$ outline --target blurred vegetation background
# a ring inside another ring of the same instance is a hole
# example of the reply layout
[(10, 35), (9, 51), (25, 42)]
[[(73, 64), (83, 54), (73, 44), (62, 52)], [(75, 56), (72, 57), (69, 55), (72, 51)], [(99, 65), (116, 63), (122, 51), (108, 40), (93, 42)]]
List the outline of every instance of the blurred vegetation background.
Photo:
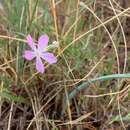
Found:
[[(78, 93), (70, 101), (69, 94), (79, 86), (90, 79), (111, 74), (129, 73), (130, 69), (130, 60), (129, 56), (130, 46), (130, 2), (127, 0), (0, 0), (0, 129), (3, 130), (79, 130), (123, 130), (129, 128), (130, 116), (130, 90), (130, 79), (128, 78), (107, 80), (103, 82), (98, 81), (90, 85)], [(22, 56), (25, 49), (28, 48), (26, 38), (29, 33), (36, 41), (40, 35), (45, 34), (49, 35), (49, 44), (51, 44), (55, 41), (59, 42), (59, 48), (52, 51), (58, 58), (57, 64), (51, 65), (44, 63), (46, 67), (46, 70), (44, 74), (37, 73), (35, 69), (35, 61), (27, 62)], [(67, 100), (67, 108), (65, 106)]]

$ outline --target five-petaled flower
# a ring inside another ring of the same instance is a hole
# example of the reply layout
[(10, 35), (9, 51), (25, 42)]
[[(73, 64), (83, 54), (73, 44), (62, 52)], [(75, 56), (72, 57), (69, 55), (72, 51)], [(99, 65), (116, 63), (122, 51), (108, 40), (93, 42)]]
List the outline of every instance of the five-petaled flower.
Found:
[(43, 59), (49, 63), (52, 64), (57, 62), (57, 58), (52, 54), (54, 53), (51, 53), (47, 52), (48, 43), (49, 39), (47, 35), (43, 35), (39, 37), (38, 42), (38, 44), (34, 43), (34, 42), (31, 36), (29, 34), (27, 37), (27, 42), (30, 47), (32, 50), (25, 50), (23, 57), (27, 60), (29, 60), (29, 61), (35, 58), (36, 58), (36, 67), (37, 71), (43, 73), (45, 69), (43, 63), (42, 64), (42, 59)]

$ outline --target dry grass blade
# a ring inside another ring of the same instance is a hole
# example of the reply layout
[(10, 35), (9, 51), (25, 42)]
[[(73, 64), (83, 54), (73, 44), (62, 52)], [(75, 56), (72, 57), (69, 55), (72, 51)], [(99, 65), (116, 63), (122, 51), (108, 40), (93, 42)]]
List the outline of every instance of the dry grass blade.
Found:
[(82, 121), (90, 116), (93, 112), (92, 112), (85, 114), (78, 118), (74, 120), (61, 124), (59, 125), (69, 125), (80, 124), (81, 122)]

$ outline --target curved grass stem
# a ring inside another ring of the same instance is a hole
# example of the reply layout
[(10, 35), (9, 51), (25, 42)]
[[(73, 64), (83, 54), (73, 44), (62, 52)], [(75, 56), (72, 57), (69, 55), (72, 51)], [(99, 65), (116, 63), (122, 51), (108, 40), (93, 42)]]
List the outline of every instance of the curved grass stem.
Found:
[[(77, 93), (86, 88), (90, 86), (89, 85), (96, 82), (97, 81), (103, 82), (103, 81), (115, 79), (126, 78), (130, 78), (130, 73), (125, 73), (127, 74), (115, 74), (103, 76), (91, 79), (85, 82), (78, 86), (68, 95), (68, 99), (70, 100), (74, 98), (75, 97)], [(65, 106), (62, 112), (63, 115), (65, 111), (67, 106), (66, 103), (68, 101), (65, 101)]]

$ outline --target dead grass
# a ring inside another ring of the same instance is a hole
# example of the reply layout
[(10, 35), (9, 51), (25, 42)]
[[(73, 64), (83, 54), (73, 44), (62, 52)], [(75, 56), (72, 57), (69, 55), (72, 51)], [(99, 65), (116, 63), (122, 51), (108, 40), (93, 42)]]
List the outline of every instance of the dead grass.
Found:
[[(2, 13), (0, 15), (0, 97), (0, 128), (3, 130), (79, 130), (126, 130), (129, 125), (130, 98), (129, 93), (130, 83), (129, 79), (115, 79), (102, 82), (100, 81), (96, 82), (80, 92), (71, 100), (69, 100), (69, 94), (77, 87), (89, 79), (110, 74), (129, 73), (130, 68), (129, 63), (130, 31), (130, 9), (128, 0), (49, 0), (51, 1), (43, 0), (24, 0), (20, 3), (21, 0), (9, 1), (5, 0), (0, 7)], [(58, 63), (54, 65), (45, 64), (46, 68), (46, 72), (43, 74), (36, 73), (34, 62), (30, 62), (26, 61), (22, 58), (22, 54), (26, 47), (26, 35), (30, 33), (36, 40), (39, 35), (46, 33), (50, 38), (50, 44), (54, 41), (58, 41), (60, 45), (59, 48), (54, 51), (58, 58)], [(67, 110), (64, 106), (67, 99)]]

